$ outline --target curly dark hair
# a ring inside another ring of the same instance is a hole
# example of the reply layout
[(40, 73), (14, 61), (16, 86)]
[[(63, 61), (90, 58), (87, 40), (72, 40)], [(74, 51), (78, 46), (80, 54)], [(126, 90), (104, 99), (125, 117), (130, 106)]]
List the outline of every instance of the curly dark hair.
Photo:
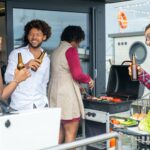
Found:
[(66, 27), (63, 31), (61, 37), (61, 41), (65, 41), (69, 42), (69, 43), (73, 41), (78, 42), (80, 42), (85, 39), (85, 34), (81, 27), (80, 26), (76, 26), (70, 25)]
[(35, 19), (36, 20), (32, 20), (25, 25), (24, 30), (24, 42), (23, 46), (25, 46), (29, 43), (28, 39), (28, 35), (31, 29), (34, 28), (35, 28), (42, 31), (45, 36), (46, 34), (46, 37), (45, 42), (51, 35), (51, 28), (46, 22), (41, 20)]
[(145, 32), (150, 28), (150, 24), (148, 24), (145, 28)]

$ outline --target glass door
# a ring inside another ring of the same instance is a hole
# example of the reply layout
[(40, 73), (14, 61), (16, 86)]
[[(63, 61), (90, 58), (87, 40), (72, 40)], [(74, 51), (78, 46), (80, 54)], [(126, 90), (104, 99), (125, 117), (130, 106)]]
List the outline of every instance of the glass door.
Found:
[(43, 43), (42, 47), (50, 54), (52, 53), (53, 49), (57, 47), (60, 41), (60, 36), (64, 28), (69, 25), (77, 25), (81, 26), (85, 33), (85, 40), (81, 43), (79, 48), (78, 49), (79, 55), (81, 62), (82, 67), (85, 73), (89, 73), (89, 27), (88, 23), (89, 21), (89, 14), (87, 13), (70, 12), (54, 11), (39, 10), (31, 9), (22, 9), (14, 8), (13, 11), (13, 22), (14, 40), (13, 44), (15, 49), (21, 45), (23, 40), (22, 40), (24, 28), (24, 25), (29, 21), (36, 18), (36, 19), (40, 19), (46, 21), (52, 28), (52, 35), (49, 40)]

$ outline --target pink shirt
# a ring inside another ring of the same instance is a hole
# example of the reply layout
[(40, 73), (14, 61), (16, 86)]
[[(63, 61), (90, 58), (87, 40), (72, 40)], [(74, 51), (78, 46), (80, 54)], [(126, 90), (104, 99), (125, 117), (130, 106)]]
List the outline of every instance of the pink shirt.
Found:
[(145, 71), (143, 70), (141, 74), (140, 74), (138, 78), (139, 78), (139, 81), (145, 85), (149, 90), (150, 88), (150, 74), (149, 74)]
[(66, 52), (66, 59), (67, 59), (71, 74), (72, 74), (73, 79), (79, 82), (86, 83), (88, 83), (90, 80), (90, 76), (86, 74), (84, 74), (81, 67), (80, 62), (79, 56), (76, 48), (70, 47), (72, 48), (69, 48)]

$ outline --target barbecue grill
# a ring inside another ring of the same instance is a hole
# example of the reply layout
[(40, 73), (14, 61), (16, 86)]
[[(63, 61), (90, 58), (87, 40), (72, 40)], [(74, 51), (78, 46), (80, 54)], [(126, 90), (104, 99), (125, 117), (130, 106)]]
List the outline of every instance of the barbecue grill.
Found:
[[(84, 98), (83, 101), (85, 109), (86, 119), (85, 129), (86, 137), (89, 137), (93, 136), (107, 132), (107, 133), (110, 132), (109, 118), (111, 115), (128, 116), (130, 115), (130, 111), (129, 111), (131, 103), (136, 100), (142, 97), (142, 96), (144, 92), (144, 86), (139, 83), (141, 82), (137, 81), (132, 81), (128, 73), (128, 69), (129, 65), (112, 65), (110, 69), (109, 77), (107, 86), (107, 90), (105, 94), (107, 96), (115, 97), (123, 99), (122, 100), (122, 102), (114, 102), (88, 99)], [(109, 146), (109, 142), (106, 143), (104, 147), (107, 147), (106, 150)], [(93, 150), (91, 147), (88, 149)], [(99, 150), (100, 146), (98, 146)]]
[(109, 77), (108, 82), (106, 94), (108, 96), (120, 98), (122, 99), (122, 102), (116, 102), (106, 101), (87, 99), (85, 98), (83, 102), (84, 102), (84, 107), (90, 109), (98, 110), (100, 111), (109, 112), (110, 114), (122, 112), (126, 111), (130, 109), (130, 105), (133, 101), (142, 97), (144, 90), (144, 86), (139, 83), (141, 82), (137, 81), (132, 81), (128, 73), (128, 65), (112, 65), (110, 69)]

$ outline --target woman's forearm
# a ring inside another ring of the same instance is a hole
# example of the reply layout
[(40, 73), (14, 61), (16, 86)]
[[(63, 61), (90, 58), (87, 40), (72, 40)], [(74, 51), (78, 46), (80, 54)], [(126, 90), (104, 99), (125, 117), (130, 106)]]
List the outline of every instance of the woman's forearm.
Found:
[(3, 92), (1, 93), (1, 97), (3, 100), (7, 100), (12, 93), (16, 88), (18, 84), (18, 81), (14, 80), (12, 81), (8, 84), (8, 85), (3, 88)]
[(150, 74), (143, 70), (141, 74), (139, 76), (139, 81), (143, 84), (149, 89), (150, 89)]
[(15, 73), (13, 79), (14, 77), (14, 79), (8, 83), (9, 84), (4, 87), (3, 88), (3, 84), (1, 72), (0, 73), (0, 85), (2, 85), (0, 88), (0, 94), (1, 98), (5, 100), (8, 99), (8, 98), (16, 88), (20, 82), (24, 81), (25, 80), (29, 77), (30, 77), (30, 72), (25, 68), (21, 70), (17, 70), (16, 68)]

